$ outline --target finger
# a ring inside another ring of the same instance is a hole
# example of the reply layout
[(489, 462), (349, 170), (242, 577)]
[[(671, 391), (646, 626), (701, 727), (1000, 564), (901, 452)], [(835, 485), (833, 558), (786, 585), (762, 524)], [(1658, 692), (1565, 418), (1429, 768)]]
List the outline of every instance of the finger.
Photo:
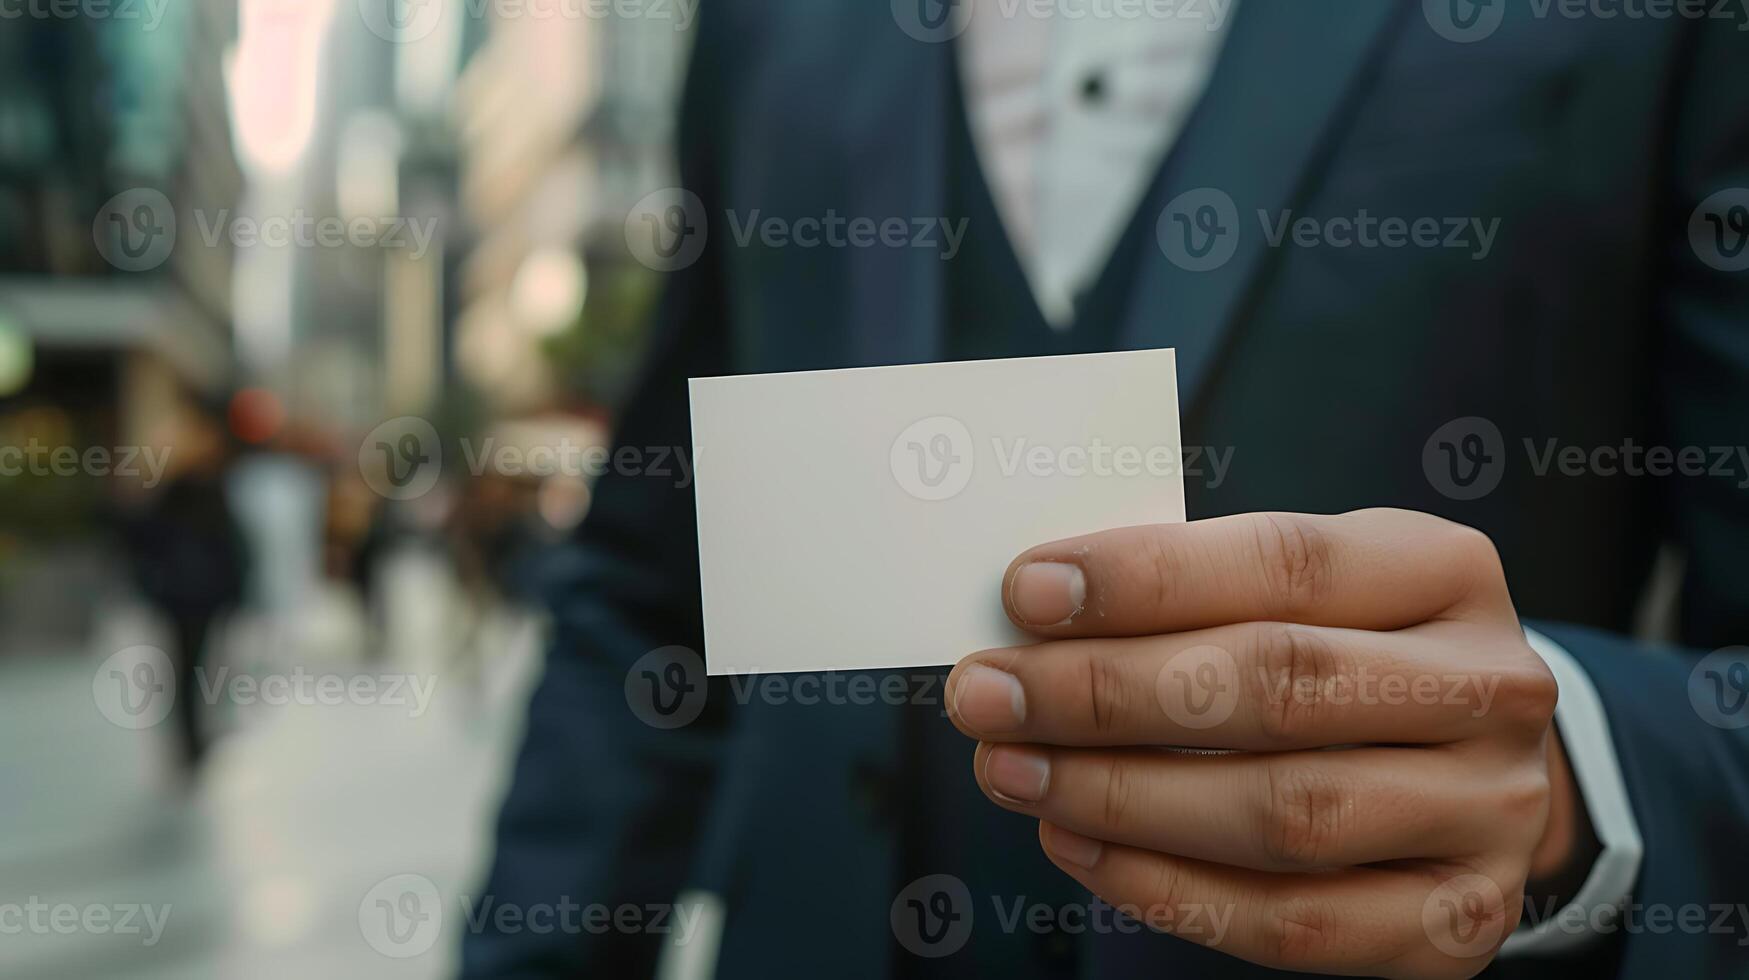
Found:
[(1265, 967), (1299, 972), (1424, 977), (1470, 977), (1484, 967), (1517, 922), (1518, 910), (1504, 896), (1518, 893), (1475, 873), (1437, 874), (1417, 869), (1356, 868), (1332, 874), (1285, 875), (1228, 867), (1087, 838), (1041, 822), (1040, 843), (1054, 864), (1103, 900), (1151, 926)]
[(1248, 514), (1180, 524), (1149, 525), (1111, 530), (1041, 545), (1018, 556), (1005, 575), (1002, 593), (1010, 619), (1025, 629), (1049, 637), (1142, 635), (1264, 620), (1382, 630), (1400, 629), (1438, 616), (1469, 600), (1499, 603), (1504, 588), (1478, 590), (1478, 583), (1499, 582), (1498, 560), (1487, 537), (1472, 529), (1410, 510), (1369, 510), (1340, 515)]
[[(1480, 801), (1514, 802), (1491, 786), (1479, 786), (1459, 758), (1437, 749), (1368, 749), (1347, 751), (1200, 756), (1148, 750), (1088, 750), (983, 743), (973, 757), (977, 783), (995, 803), (1089, 837), (1231, 866), (1267, 871), (1305, 871), (1409, 859), (1444, 858), (1482, 852), (1498, 835), (1497, 820), (1507, 819), (1505, 811), (1478, 820)], [(1535, 783), (1526, 778), (1517, 817), (1538, 817)]]
[(1438, 743), (1521, 730), (1527, 738), (1539, 738), (1553, 709), (1555, 687), (1546, 666), (1515, 632), (1482, 641), (1468, 624), (1440, 623), (1389, 633), (1276, 623), (1250, 623), (1162, 636), (1058, 641), (974, 654), (955, 666), (945, 686), (949, 717), (966, 735), (988, 741), (1026, 741), (1060, 745), (1173, 746), (1269, 751), (1371, 743)]

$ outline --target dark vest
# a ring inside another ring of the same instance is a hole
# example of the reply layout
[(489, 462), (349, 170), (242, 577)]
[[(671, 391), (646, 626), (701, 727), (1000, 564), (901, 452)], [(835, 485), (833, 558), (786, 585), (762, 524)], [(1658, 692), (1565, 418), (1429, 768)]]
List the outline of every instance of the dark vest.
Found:
[[(952, 874), (965, 882), (972, 899), (973, 930), (965, 948), (939, 959), (919, 959), (895, 945), (894, 976), (908, 979), (997, 975), (1012, 980), (1054, 980), (1078, 976), (1081, 940), (1069, 932), (1036, 933), (1021, 921), (1012, 935), (1003, 931), (1003, 918), (1042, 904), (1055, 911), (1071, 905), (1086, 909), (1091, 897), (1045, 859), (1037, 842), (1037, 821), (1001, 810), (985, 798), (972, 779), (973, 743), (954, 730), (937, 704), (905, 707), (903, 865), (898, 876), (900, 887), (925, 875)], [(1076, 301), (1073, 321), (1066, 330), (1053, 329), (1037, 306), (981, 170), (958, 84), (950, 94), (945, 218), (964, 222), (964, 237), (944, 276), (945, 359), (958, 360), (1098, 352), (1113, 349), (1129, 300), (1140, 250), (1154, 246), (1154, 191), (1150, 191), (1118, 243), (1103, 273)]]

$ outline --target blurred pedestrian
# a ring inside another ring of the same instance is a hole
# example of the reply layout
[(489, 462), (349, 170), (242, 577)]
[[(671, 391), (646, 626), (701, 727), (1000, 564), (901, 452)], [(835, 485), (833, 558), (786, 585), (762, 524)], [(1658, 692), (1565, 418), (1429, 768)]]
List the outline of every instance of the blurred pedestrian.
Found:
[(197, 771), (208, 744), (200, 721), (198, 672), (216, 621), (241, 603), (248, 564), (246, 543), (224, 486), (232, 457), (222, 408), (190, 398), (170, 455), (171, 476), (124, 526), (134, 579), (143, 597), (164, 615), (172, 631), (174, 649), (170, 651), (177, 673), (175, 716), (180, 757), (188, 774)]

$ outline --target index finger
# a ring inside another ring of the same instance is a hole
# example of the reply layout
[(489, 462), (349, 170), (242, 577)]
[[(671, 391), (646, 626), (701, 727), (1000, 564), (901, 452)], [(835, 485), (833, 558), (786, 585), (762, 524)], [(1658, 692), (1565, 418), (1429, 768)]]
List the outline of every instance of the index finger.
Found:
[(1029, 632), (1052, 638), (1145, 635), (1256, 621), (1270, 621), (1373, 630), (1397, 630), (1438, 617), (1468, 601), (1490, 601), (1505, 597), (1477, 591), (1477, 583), (1499, 582), (1498, 559), (1489, 540), (1476, 530), (1429, 515), (1403, 510), (1368, 510), (1339, 515), (1248, 514), (1184, 523), (1121, 528), (1057, 541), (1030, 549), (1013, 562), (1004, 576), (1003, 599), (1010, 619)]

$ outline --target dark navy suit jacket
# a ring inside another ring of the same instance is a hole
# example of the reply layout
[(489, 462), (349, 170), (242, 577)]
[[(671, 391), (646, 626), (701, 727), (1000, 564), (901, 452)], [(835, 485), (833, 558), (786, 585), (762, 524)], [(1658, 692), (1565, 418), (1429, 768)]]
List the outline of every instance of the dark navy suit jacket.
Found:
[[(1271, 509), (1330, 513), (1374, 505), (1421, 509), (1484, 529), (1498, 545), (1520, 613), (1574, 653), (1600, 690), (1647, 850), (1633, 901), (1678, 907), (1749, 899), (1749, 730), (1710, 726), (1690, 704), (1694, 658), (1749, 637), (1749, 499), (1735, 474), (1675, 478), (1537, 475), (1529, 445), (1730, 447), (1749, 443), (1749, 276), (1709, 266), (1688, 235), (1696, 205), (1720, 190), (1749, 187), (1749, 37), (1742, 19), (1572, 17), (1512, 3), (1491, 37), (1461, 44), (1433, 29), (1438, 6), (1388, 0), (1243, 0), (1206, 96), (1166, 163), (1162, 201), (1207, 186), (1230, 194), (1243, 225), (1234, 257), (1215, 271), (1188, 272), (1155, 248), (1142, 257), (1120, 347), (1177, 347), (1186, 445), (1235, 447), (1222, 485), (1188, 481), (1191, 517)], [(672, 643), (702, 648), (693, 497), (671, 480), (609, 475), (552, 591), (557, 633), (500, 824), (488, 892), (500, 903), (663, 903), (690, 887), (721, 895), (728, 912), (717, 977), (891, 977), (895, 948), (888, 912), (901, 882), (893, 788), (903, 777), (897, 708), (746, 704), (714, 685), (702, 717), (676, 732), (643, 725), (627, 706), (626, 670), (643, 653)], [(940, 215), (950, 50), (899, 31), (889, 4), (875, 0), (742, 0), (704, 4), (681, 127), (681, 174), (712, 220), (703, 257), (670, 277), (644, 380), (625, 413), (620, 442), (641, 447), (688, 445), (686, 377), (926, 361), (940, 355), (942, 264), (928, 249), (741, 247), (720, 218)], [(523, 932), (470, 935), (464, 969), (472, 977), (646, 976), (653, 966), (657, 935)], [(1499, 218), (1493, 249), (1271, 247), (1254, 215)], [(1744, 936), (1638, 932), (1605, 940), (1586, 967), (1545, 962), (1532, 975), (1715, 976), (1745, 969)], [(1092, 937), (1079, 954), (1088, 977), (1249, 976), (1256, 972), (1165, 935)], [(1498, 426), (1509, 462), (1495, 491), (1469, 502), (1441, 494), (1423, 459), (1433, 432), (1465, 416)], [(1624, 636), (1661, 544), (1681, 555), (1680, 648), (1636, 644)]]

